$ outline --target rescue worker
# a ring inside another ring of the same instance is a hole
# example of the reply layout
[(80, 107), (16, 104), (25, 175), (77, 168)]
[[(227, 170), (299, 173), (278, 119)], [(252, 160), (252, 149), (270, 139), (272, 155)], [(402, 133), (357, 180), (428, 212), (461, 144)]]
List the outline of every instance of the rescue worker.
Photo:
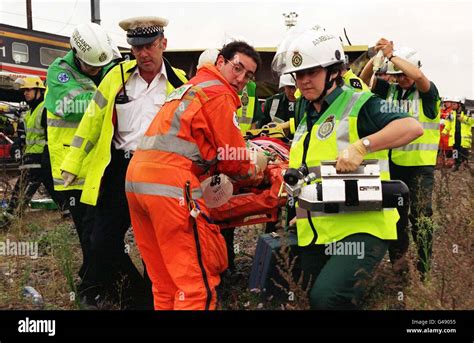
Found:
[(398, 225), (398, 231), (399, 239), (391, 244), (389, 251), (392, 263), (402, 262), (409, 245), (408, 231), (408, 218), (412, 225), (412, 234), (418, 248), (418, 259), (417, 268), (423, 277), (428, 270), (432, 249), (432, 232), (434, 225), (426, 225), (421, 222), (422, 217), (430, 219), (432, 215), (432, 194), (434, 178), (434, 169), (437, 162), (437, 155), (440, 137), (439, 127), (440, 123), (440, 100), (438, 91), (434, 83), (429, 80), (420, 69), (421, 61), (418, 52), (411, 48), (401, 48), (394, 51), (394, 43), (383, 38), (376, 43), (375, 50), (383, 52), (384, 57), (388, 59), (387, 74), (395, 76), (396, 83), (391, 84), (383, 79), (375, 78), (372, 87), (373, 92), (386, 100), (385, 109), (392, 107), (401, 111), (407, 109), (411, 115), (419, 121), (424, 130), (423, 136), (407, 145), (391, 150), (390, 154), (390, 170), (392, 179), (401, 180), (406, 183), (410, 190), (410, 212), (407, 220), (403, 216)]
[(275, 122), (280, 123), (289, 121), (291, 117), (294, 118), (296, 98), (294, 94), (296, 90), (295, 82), (291, 75), (281, 75), (279, 81), (279, 88), (280, 92), (268, 98), (265, 102), (264, 106), (263, 119), (259, 123), (259, 128), (271, 122)]
[(19, 167), (21, 174), (16, 183), (6, 212), (12, 215), (18, 208), (18, 215), (21, 216), (24, 208), (29, 202), (42, 183), (54, 201), (61, 207), (62, 203), (54, 191), (49, 163), (43, 164), (43, 154), (47, 148), (45, 123), (44, 96), (45, 87), (43, 81), (38, 77), (27, 77), (22, 79), (20, 87), (23, 91), (25, 100), (29, 108), (24, 118), (24, 122), (26, 133), (26, 142), (22, 165)]
[[(381, 112), (382, 100), (368, 92), (358, 92), (348, 87), (343, 87), (344, 57), (343, 48), (338, 36), (325, 31), (309, 30), (294, 39), (287, 49), (276, 54), (272, 64), (273, 69), (280, 74), (292, 74), (306, 102), (304, 117), (297, 129), (290, 153), (290, 169), (303, 167), (317, 174), (323, 160), (337, 160), (336, 169), (339, 173), (348, 173), (356, 170), (364, 159), (378, 159), (381, 170), (381, 178), (385, 180), (389, 178), (387, 149), (406, 144), (422, 134), (422, 127), (405, 113)], [(360, 211), (340, 213), (311, 212), (297, 207), (296, 223), (302, 270), (306, 280), (311, 279), (313, 283), (309, 293), (311, 309), (349, 309), (360, 308), (362, 296), (371, 274), (386, 253), (390, 240), (397, 239), (396, 226), (398, 215), (396, 209), (385, 209), (377, 211)], [(353, 254), (330, 254), (328, 246), (336, 243), (344, 246), (351, 245), (360, 246), (364, 254), (362, 258)]]
[[(64, 184), (61, 175), (61, 164), (71, 146), (78, 145), (74, 135), (89, 103), (93, 99), (95, 91), (101, 80), (113, 65), (113, 59), (117, 57), (118, 50), (101, 26), (91, 23), (77, 25), (74, 30), (70, 39), (71, 50), (62, 58), (58, 58), (48, 67), (47, 80), (47, 86), (48, 90), (45, 97), (45, 106), (47, 110), (47, 129), (52, 175), (55, 190), (62, 192), (78, 233), (83, 255), (83, 263), (78, 274), (83, 280), (89, 266), (90, 244), (91, 246), (90, 236), (93, 224), (93, 207), (81, 203), (80, 198), (88, 165), (84, 165), (78, 179), (72, 184)], [(82, 282), (78, 287), (80, 294), (84, 287)]]
[[(258, 154), (256, 160), (248, 160), (246, 146), (241, 134), (235, 113), (240, 103), (238, 95), (248, 81), (253, 79), (261, 61), (257, 52), (245, 42), (235, 41), (224, 46), (220, 52), (215, 65), (207, 64), (199, 69), (197, 75), (187, 83), (168, 96), (165, 104), (152, 122), (134, 155), (127, 171), (126, 188), (136, 240), (152, 281), (155, 309), (160, 310), (184, 309), (189, 310), (208, 310), (216, 308), (216, 287), (220, 282), (220, 275), (227, 267), (227, 254), (225, 242), (217, 225), (211, 224), (207, 207), (202, 197), (199, 178), (206, 172), (210, 174), (223, 173), (235, 179), (254, 177), (266, 168), (266, 158)], [(225, 151), (235, 154), (229, 156)]]
[(465, 98), (459, 97), (454, 97), (449, 100), (451, 107), (451, 112), (445, 120), (444, 122), (445, 126), (442, 133), (442, 135), (449, 135), (448, 146), (453, 147), (453, 156), (455, 163), (453, 170), (457, 171), (463, 162), (468, 162), (472, 139), (472, 133), (471, 129), (474, 123), (474, 119), (467, 113), (463, 109)]
[[(239, 94), (242, 106), (237, 111), (237, 120), (241, 129), (242, 134), (256, 126), (261, 114), (256, 96), (256, 83), (250, 80)], [(226, 243), (228, 255), (228, 268), (229, 272), (233, 272), (235, 269), (235, 251), (234, 246), (235, 228), (231, 227), (221, 231)], [(199, 68), (206, 64), (210, 64), (215, 65), (219, 50), (215, 49), (207, 49), (200, 55), (197, 68)], [(238, 41), (245, 42), (246, 40), (241, 37), (228, 40), (227, 44), (233, 41)]]
[[(69, 184), (92, 161), (86, 175), (81, 200), (85, 204), (95, 206), (95, 216), (92, 234), (92, 255), (93, 263), (85, 280), (90, 289), (94, 289), (104, 297), (108, 297), (121, 304), (124, 309), (152, 309), (151, 285), (147, 275), (143, 278), (131, 260), (124, 242), (125, 235), (131, 224), (129, 210), (125, 190), (125, 176), (129, 162), (148, 126), (165, 101), (166, 96), (187, 81), (184, 71), (172, 67), (162, 55), (167, 46), (167, 39), (164, 35), (164, 27), (168, 24), (168, 20), (160, 17), (135, 17), (120, 21), (119, 26), (127, 32), (127, 39), (136, 60), (125, 61), (114, 67), (102, 81), (76, 132), (69, 152), (61, 166), (65, 184)], [(117, 289), (117, 283), (124, 281), (121, 289)]]

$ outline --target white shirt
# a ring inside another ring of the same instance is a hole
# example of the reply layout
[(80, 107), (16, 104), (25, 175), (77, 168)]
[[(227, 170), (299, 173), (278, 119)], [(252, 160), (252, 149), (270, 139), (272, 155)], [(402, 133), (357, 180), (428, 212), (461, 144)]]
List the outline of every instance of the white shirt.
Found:
[(137, 67), (133, 73), (127, 81), (125, 85), (127, 95), (130, 101), (125, 104), (116, 104), (117, 120), (117, 128), (114, 134), (113, 142), (116, 149), (127, 151), (135, 151), (142, 137), (143, 137), (151, 122), (164, 103), (166, 98), (167, 80), (166, 68), (163, 61), (161, 70), (155, 77), (149, 85), (141, 76)]

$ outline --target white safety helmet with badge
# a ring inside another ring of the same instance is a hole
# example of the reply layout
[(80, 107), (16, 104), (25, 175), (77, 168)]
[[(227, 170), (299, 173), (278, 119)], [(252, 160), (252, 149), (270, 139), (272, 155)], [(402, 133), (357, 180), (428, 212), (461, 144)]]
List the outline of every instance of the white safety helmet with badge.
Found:
[(114, 59), (120, 57), (120, 53), (116, 45), (105, 31), (100, 25), (93, 23), (85, 23), (77, 26), (72, 33), (70, 40), (71, 47), (75, 55), (75, 57), (90, 66), (95, 67), (102, 67), (110, 63)]
[[(281, 75), (293, 73), (317, 67), (327, 68), (334, 65), (343, 65), (345, 61), (345, 57), (343, 47), (339, 37), (318, 27), (314, 27), (296, 35), (289, 44), (285, 41), (286, 46), (286, 51), (281, 50), (275, 57), (272, 63), (272, 68)], [(330, 80), (332, 74), (329, 70), (326, 74), (325, 87), (323, 91), (316, 101), (324, 98), (327, 92), (332, 86), (336, 79)]]
[[(393, 52), (393, 56), (399, 57), (407, 61), (418, 68), (422, 67), (420, 56), (418, 52), (414, 49), (406, 47), (401, 47), (403, 48), (397, 49)], [(404, 73), (403, 72), (403, 71), (399, 69), (390, 61), (389, 60), (387, 67), (387, 74), (391, 74), (391, 75)]]

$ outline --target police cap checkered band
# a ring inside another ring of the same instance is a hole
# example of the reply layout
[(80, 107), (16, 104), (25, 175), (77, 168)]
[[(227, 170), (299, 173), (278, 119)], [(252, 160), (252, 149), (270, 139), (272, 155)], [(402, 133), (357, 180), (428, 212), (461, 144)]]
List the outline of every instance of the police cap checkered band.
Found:
[(164, 30), (162, 26), (153, 25), (155, 26), (142, 27), (138, 27), (127, 31), (127, 37), (131, 38), (138, 37), (153, 37), (157, 35), (157, 34), (161, 34), (165, 31)]

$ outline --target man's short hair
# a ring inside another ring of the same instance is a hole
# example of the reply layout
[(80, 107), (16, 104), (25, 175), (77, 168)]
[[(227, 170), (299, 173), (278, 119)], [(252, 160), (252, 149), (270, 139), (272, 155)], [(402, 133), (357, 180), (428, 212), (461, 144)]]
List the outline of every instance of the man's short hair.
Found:
[(219, 53), (221, 55), (228, 60), (232, 60), (236, 53), (241, 53), (249, 57), (254, 60), (257, 65), (256, 72), (261, 67), (262, 61), (260, 56), (258, 52), (251, 46), (245, 42), (241, 41), (234, 41), (223, 46)]

